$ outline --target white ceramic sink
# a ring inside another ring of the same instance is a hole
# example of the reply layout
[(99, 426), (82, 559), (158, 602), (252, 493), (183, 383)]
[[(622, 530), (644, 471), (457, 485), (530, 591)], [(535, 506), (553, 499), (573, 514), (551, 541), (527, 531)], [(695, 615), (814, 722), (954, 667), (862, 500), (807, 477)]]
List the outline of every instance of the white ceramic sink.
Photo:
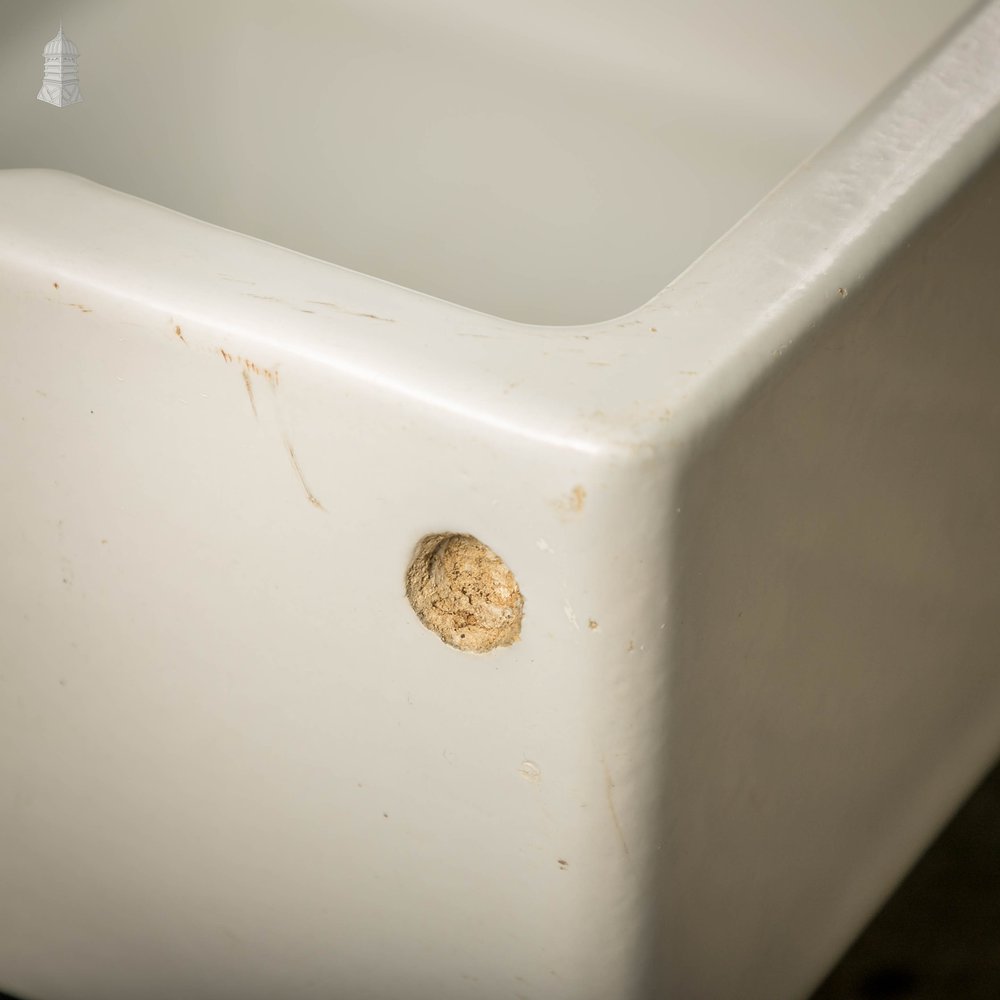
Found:
[[(392, 0), (280, 3), (0, 0), (0, 987), (33, 1000), (308, 1000), (793, 1000), (804, 998), (1000, 751), (999, 521), (1000, 2), (750, 3)], [(60, 108), (37, 100), (43, 51), (60, 20), (79, 51), (80, 103)]]

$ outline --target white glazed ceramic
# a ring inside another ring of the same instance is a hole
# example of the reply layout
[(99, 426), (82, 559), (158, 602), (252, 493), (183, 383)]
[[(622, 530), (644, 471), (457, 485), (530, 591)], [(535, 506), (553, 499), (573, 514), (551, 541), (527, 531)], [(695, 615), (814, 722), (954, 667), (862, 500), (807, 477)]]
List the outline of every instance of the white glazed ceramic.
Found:
[[(950, 32), (965, 3), (724, 4), (703, 15), (678, 4), (369, 4), (7, 3), (0, 12), (0, 438), (0, 987), (36, 1000), (340, 998), (347, 1000), (795, 1000), (806, 995), (1000, 750), (1000, 675), (997, 671), (1000, 312), (1000, 3), (980, 5)], [(507, 562), (525, 598), (520, 640), (482, 655), (448, 647), (410, 609), (403, 580), (417, 541), (432, 532), (472, 533)], [(78, 52), (83, 103), (60, 108), (36, 101), (43, 47), (62, 17)], [(931, 42), (934, 48), (849, 126), (846, 121)], [(294, 251), (298, 249), (462, 302), (459, 306)], [(821, 142), (837, 136), (754, 208), (752, 204)]]

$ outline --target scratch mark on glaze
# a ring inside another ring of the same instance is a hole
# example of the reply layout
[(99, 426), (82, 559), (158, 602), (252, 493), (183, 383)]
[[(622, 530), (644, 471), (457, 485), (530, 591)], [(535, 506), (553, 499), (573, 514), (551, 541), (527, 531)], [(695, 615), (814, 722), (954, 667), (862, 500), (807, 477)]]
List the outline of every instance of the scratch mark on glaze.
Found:
[(175, 325), (174, 330), (175, 336), (183, 343), (187, 346), (187, 342), (182, 332), (180, 325)]
[(630, 854), (627, 842), (618, 816), (613, 797), (613, 791), (615, 787), (611, 774), (605, 759), (603, 757), (601, 761), (603, 767), (605, 778), (605, 786), (606, 796), (610, 814), (615, 828), (621, 843), (625, 855), (630, 861)]
[(566, 616), (575, 629), (579, 630), (579, 624), (574, 611), (568, 599), (564, 599), (564, 612)]
[(345, 314), (385, 322), (395, 323), (394, 319), (381, 316), (371, 313), (354, 311), (346, 308), (334, 302), (321, 300), (306, 300), (310, 304), (316, 304), (326, 306)]
[(78, 309), (84, 313), (90, 313), (94, 310), (78, 303), (66, 303), (70, 306)]
[(241, 293), (245, 296), (254, 298), (260, 300), (282, 303), (285, 301), (283, 300), (272, 296), (262, 295), (254, 293)]
[(293, 468), (297, 476), (309, 502), (318, 509), (326, 512), (326, 509), (316, 496), (310, 490), (305, 480), (295, 454), (294, 449), (290, 442), (286, 438), (285, 442)]
[(537, 784), (541, 779), (541, 772), (539, 767), (532, 761), (524, 760), (518, 771), (520, 776), (531, 783)]
[(252, 384), (249, 373), (246, 369), (243, 369), (242, 375), (244, 383), (251, 405), (255, 418), (259, 417), (258, 416)]
[(217, 276), (229, 281), (251, 285), (255, 285), (257, 283), (247, 279), (241, 279), (219, 272)]

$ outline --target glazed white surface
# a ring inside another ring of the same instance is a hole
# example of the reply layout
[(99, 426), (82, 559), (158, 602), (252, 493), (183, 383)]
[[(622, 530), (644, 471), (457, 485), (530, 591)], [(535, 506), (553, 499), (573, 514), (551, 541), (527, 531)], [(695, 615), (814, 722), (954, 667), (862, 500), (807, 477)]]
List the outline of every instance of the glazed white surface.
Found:
[[(205, 220), (483, 311), (526, 322), (567, 324), (607, 319), (636, 307), (661, 289), (803, 160), (833, 136), (972, 4), (968, 0), (866, 0), (686, 2), (523, 0), (498, 8), (482, 1), (296, 0), (280, 4), (227, 0), (144, 3), (86, 0), (68, 9), (54, 0), (0, 3), (0, 167), (46, 167), (65, 170)], [(59, 115), (28, 100), (39, 89), (42, 49), (62, 18), (79, 49), (83, 103)]]
[[(221, 997), (603, 1000), (793, 1000), (810, 988), (999, 750), (1000, 694), (993, 682), (996, 530), (995, 284), (989, 266), (997, 164), (980, 174), (1000, 142), (1000, 4), (990, 4), (646, 304), (609, 321), (555, 328), (500, 319), (199, 221), (63, 171), (0, 170), (0, 610), (0, 987), (44, 1000)], [(451, 649), (420, 624), (404, 596), (404, 573), (418, 539), (437, 530), (475, 534), (510, 566), (526, 601), (520, 641), (482, 656)], [(43, 113), (74, 115), (92, 102), (84, 35), (66, 28), (81, 49), (81, 106)]]

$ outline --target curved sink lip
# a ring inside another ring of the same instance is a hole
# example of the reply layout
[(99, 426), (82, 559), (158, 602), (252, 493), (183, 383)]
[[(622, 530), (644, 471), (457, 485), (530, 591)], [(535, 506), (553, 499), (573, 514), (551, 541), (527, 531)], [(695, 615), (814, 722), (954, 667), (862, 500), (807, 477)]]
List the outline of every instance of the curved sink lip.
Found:
[(665, 448), (676, 456), (745, 395), (829, 313), (844, 306), (875, 268), (979, 167), (1000, 143), (1000, 0), (992, 0), (973, 10), (831, 142), (805, 162), (653, 298), (619, 317), (582, 325), (546, 326), (495, 317), (206, 222), (65, 172), (39, 168), (0, 169), (0, 256), (9, 266), (39, 273), (37, 291), (51, 297), (53, 281), (87, 287), (99, 296), (129, 300), (196, 326), (187, 346), (214, 351), (250, 342), (256, 354), (287, 371), (299, 361), (327, 369), (334, 375), (536, 443), (607, 460), (643, 460)]

